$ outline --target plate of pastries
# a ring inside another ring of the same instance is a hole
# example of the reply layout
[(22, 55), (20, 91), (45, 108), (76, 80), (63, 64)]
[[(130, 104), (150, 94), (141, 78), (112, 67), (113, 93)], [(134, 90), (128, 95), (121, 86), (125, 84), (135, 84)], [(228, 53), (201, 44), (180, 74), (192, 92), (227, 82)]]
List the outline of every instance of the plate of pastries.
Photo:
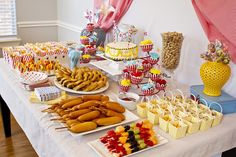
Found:
[(71, 134), (73, 136), (83, 135), (95, 132), (131, 122), (139, 119), (139, 117), (124, 108), (123, 106), (116, 102), (111, 100), (108, 96), (104, 95), (85, 95), (78, 97), (68, 98), (61, 101), (52, 105), (48, 108), (42, 111), (52, 114), (53, 119), (50, 120), (61, 124), (59, 128), (54, 128), (59, 131), (68, 130)]
[(61, 69), (57, 70), (55, 73), (56, 79), (55, 77), (54, 83), (57, 87), (68, 92), (78, 94), (95, 94), (100, 93), (108, 89), (109, 85), (107, 76), (97, 69), (93, 69), (88, 67), (78, 67), (71, 70), (70, 69), (65, 67), (61, 67)]

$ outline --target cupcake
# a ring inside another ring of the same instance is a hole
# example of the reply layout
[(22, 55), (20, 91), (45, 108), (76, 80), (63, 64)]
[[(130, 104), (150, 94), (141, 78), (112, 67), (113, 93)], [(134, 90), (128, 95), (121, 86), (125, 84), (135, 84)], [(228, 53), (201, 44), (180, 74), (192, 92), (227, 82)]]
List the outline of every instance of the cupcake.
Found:
[(131, 81), (128, 79), (122, 79), (120, 82), (120, 90), (123, 92), (127, 92), (129, 89), (131, 85)]
[(129, 73), (128, 69), (124, 69), (122, 74), (123, 78), (130, 79), (131, 79), (130, 73)]
[(88, 54), (84, 54), (83, 56), (82, 54), (82, 62), (85, 63), (89, 63), (91, 58), (92, 57)]
[(93, 32), (94, 30), (94, 24), (92, 23), (88, 23), (86, 27), (86, 30), (90, 32)]
[(85, 48), (85, 53), (87, 54), (94, 55), (96, 52), (96, 47), (91, 45), (86, 45)]
[(89, 45), (93, 45), (91, 46), (96, 45), (98, 39), (97, 38), (95, 35), (93, 35), (89, 37)]
[(144, 70), (144, 69), (143, 65), (138, 65), (137, 67), (137, 71), (143, 72)]
[(153, 95), (155, 88), (153, 83), (151, 82), (144, 84), (141, 89), (141, 90), (143, 94), (143, 95), (148, 96)]
[(143, 78), (143, 73), (139, 71), (135, 71), (137, 72), (132, 72), (131, 75), (131, 81), (132, 83), (137, 85), (138, 84), (142, 82)]
[(159, 54), (157, 53), (152, 52), (150, 53), (149, 54), (149, 58), (148, 56), (146, 60), (153, 65), (157, 63), (159, 60)]
[(165, 91), (167, 81), (166, 83), (166, 80), (162, 79), (158, 79), (156, 82), (156, 89), (161, 91), (161, 90)]
[(152, 50), (153, 48), (153, 42), (150, 40), (144, 40), (140, 42), (140, 47), (141, 47), (143, 52), (148, 52)]
[(126, 69), (130, 72), (136, 71), (137, 67), (137, 65), (136, 61), (127, 61), (126, 65)]
[(86, 45), (90, 44), (89, 43), (89, 38), (86, 36), (80, 36), (80, 40), (81, 44)]
[(152, 64), (150, 63), (146, 60), (145, 59), (142, 63), (142, 65), (144, 69), (145, 72), (150, 70), (152, 68)]
[(159, 69), (153, 68), (151, 70), (150, 68), (149, 75), (149, 76), (151, 80), (156, 82), (156, 81), (160, 79), (160, 77), (161, 71)]

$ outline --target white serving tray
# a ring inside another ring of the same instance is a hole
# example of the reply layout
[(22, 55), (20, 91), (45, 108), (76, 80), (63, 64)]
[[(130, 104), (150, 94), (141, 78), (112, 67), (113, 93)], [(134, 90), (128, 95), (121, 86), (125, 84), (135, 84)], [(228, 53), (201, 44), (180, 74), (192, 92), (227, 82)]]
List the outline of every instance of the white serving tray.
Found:
[(114, 62), (116, 61), (107, 60), (103, 60), (103, 61), (90, 62), (90, 64), (104, 71), (112, 76), (117, 76), (122, 75), (122, 68), (115, 68), (115, 66), (111, 66), (111, 64), (118, 64)]
[(55, 79), (54, 78), (54, 82), (55, 86), (56, 86), (62, 90), (66, 91), (70, 93), (79, 94), (87, 95), (92, 94), (96, 94), (101, 93), (108, 89), (109, 85), (109, 84), (108, 80), (105, 86), (97, 90), (93, 91), (86, 92), (84, 91), (76, 91), (72, 89), (67, 88), (63, 86)]
[(123, 113), (126, 118), (125, 120), (120, 123), (112, 125), (99, 127), (94, 130), (89, 131), (80, 133), (73, 133), (69, 131), (70, 134), (75, 137), (78, 136), (89, 134), (93, 133), (107, 129), (117, 126), (122, 125), (133, 122), (134, 121), (136, 121), (140, 119), (140, 118), (130, 111), (126, 109), (124, 113)]
[[(108, 150), (104, 145), (105, 144), (101, 143), (99, 139), (89, 142), (88, 143), (89, 146), (101, 157), (114, 157)], [(126, 157), (140, 153), (144, 151), (148, 151), (147, 150), (155, 148), (165, 144), (169, 141), (168, 140), (162, 136), (158, 134), (157, 135), (159, 142), (158, 144), (151, 147), (146, 148), (141, 150), (128, 155), (123, 156)]]

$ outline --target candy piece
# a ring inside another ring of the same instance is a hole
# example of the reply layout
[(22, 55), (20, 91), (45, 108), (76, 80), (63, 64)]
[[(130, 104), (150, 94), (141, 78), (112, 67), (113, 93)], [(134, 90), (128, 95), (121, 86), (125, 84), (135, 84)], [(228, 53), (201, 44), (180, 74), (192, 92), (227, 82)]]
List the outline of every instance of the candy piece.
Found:
[(144, 143), (140, 143), (139, 146), (140, 149), (143, 149), (147, 147), (148, 146)]
[(135, 139), (138, 140), (140, 139), (140, 135), (135, 135)]
[(127, 140), (127, 137), (120, 137), (119, 139), (120, 143), (125, 144)]
[(124, 127), (126, 132), (131, 128), (129, 127), (131, 126), (127, 125)]

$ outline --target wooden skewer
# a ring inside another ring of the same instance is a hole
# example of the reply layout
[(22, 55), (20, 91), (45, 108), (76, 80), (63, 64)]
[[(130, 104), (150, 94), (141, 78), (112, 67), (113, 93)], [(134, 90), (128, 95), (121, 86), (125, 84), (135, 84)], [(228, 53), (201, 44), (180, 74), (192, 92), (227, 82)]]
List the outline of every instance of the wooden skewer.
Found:
[(55, 130), (66, 129), (69, 127), (58, 127), (60, 128), (55, 128)]
[(48, 108), (41, 111), (42, 112), (49, 112), (51, 109)]
[(52, 118), (54, 119), (50, 119), (50, 121), (63, 120), (62, 118)]

